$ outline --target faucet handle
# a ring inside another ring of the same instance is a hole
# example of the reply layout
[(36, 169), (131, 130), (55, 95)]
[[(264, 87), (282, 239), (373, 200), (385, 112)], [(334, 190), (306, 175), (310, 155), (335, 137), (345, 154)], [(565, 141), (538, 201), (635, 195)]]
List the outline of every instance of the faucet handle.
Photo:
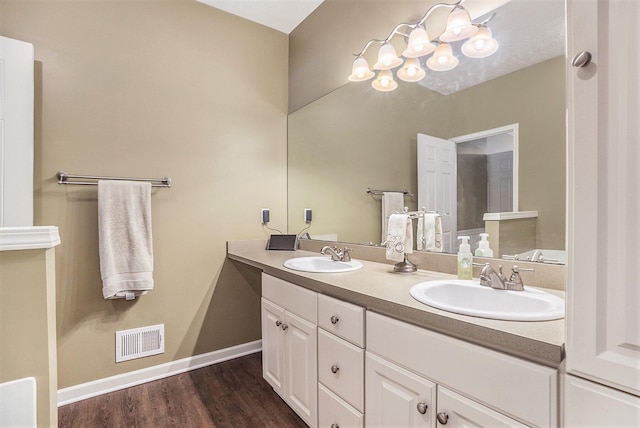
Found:
[(528, 268), (521, 268), (516, 265), (512, 266), (512, 273), (507, 283), (508, 289), (517, 291), (521, 291), (525, 288), (521, 277), (520, 276), (520, 271), (529, 271), (533, 273), (534, 269)]
[(347, 262), (351, 261), (350, 251), (354, 251), (352, 249), (345, 247), (343, 251), (342, 252), (342, 261)]

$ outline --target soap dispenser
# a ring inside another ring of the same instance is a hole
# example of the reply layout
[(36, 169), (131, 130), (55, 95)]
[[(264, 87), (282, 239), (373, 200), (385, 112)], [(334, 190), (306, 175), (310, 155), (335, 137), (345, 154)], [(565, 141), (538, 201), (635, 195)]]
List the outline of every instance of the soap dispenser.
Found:
[(478, 248), (475, 251), (475, 256), (482, 257), (493, 257), (493, 251), (489, 248), (488, 233), (481, 233), (479, 235), (481, 239), (478, 244)]
[(458, 264), (457, 271), (458, 279), (468, 280), (472, 280), (472, 261), (473, 257), (469, 243), (470, 236), (461, 236), (457, 238), (462, 241), (459, 247), (458, 258)]

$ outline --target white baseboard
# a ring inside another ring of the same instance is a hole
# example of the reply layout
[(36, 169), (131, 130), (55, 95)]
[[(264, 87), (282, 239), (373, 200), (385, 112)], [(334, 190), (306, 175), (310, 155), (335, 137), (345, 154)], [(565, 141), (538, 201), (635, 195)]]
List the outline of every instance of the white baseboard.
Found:
[(58, 407), (93, 397), (182, 373), (261, 351), (261, 339), (251, 342), (175, 361), (93, 381), (58, 390)]

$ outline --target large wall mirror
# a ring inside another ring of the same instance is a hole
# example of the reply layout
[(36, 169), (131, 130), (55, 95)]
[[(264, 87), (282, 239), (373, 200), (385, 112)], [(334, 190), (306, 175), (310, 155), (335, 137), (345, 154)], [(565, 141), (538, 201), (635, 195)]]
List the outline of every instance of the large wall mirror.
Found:
[[(496, 15), (490, 22), (494, 35), (500, 41), (500, 49), (491, 57), (461, 62), (458, 68), (450, 72), (429, 72), (421, 84), (400, 82), (397, 90), (384, 93), (374, 90), (369, 82), (349, 83), (290, 114), (288, 127), (289, 155), (288, 215), (290, 232), (295, 233), (307, 227), (303, 220), (303, 208), (313, 208), (313, 220), (309, 232), (312, 238), (376, 245), (382, 242), (381, 197), (366, 192), (366, 188), (409, 192), (404, 201), (409, 210), (418, 210), (418, 135), (423, 134), (447, 140), (515, 125), (518, 133), (517, 150), (513, 152), (517, 187), (516, 200), (512, 201), (512, 211), (536, 212), (533, 242), (527, 242), (530, 249), (565, 250), (565, 185), (566, 163), (565, 86), (565, 21), (563, 0), (513, 0), (495, 10)], [(475, 192), (468, 192), (456, 204), (458, 219), (469, 218), (472, 210), (489, 210), (475, 207), (474, 200), (487, 197)], [(459, 163), (458, 168), (471, 175), (469, 168)], [(470, 87), (465, 80), (475, 78)]]

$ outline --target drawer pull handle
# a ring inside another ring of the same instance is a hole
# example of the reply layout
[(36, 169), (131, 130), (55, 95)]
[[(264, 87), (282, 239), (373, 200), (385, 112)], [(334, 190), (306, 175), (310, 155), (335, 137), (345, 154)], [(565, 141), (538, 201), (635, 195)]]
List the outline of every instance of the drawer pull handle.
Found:
[(279, 327), (282, 325), (282, 321), (278, 320), (275, 322), (275, 324), (278, 328)]
[(335, 316), (331, 316), (330, 320), (333, 325), (334, 323), (334, 325), (338, 323), (339, 319), (339, 317)]
[(447, 424), (449, 418), (448, 414), (444, 412), (439, 412), (441, 413), (437, 413), (437, 419), (439, 423), (443, 425)]
[(282, 324), (281, 328), (282, 328), (283, 331), (288, 329), (288, 325), (286, 324)]
[(334, 374), (338, 372), (340, 368), (337, 364), (335, 364), (331, 366), (331, 372), (334, 373)]
[(427, 404), (423, 402), (419, 402), (417, 405), (417, 409), (420, 414), (424, 414), (426, 413), (428, 408)]
[(333, 423), (330, 428), (339, 428), (339, 425), (337, 423)]

